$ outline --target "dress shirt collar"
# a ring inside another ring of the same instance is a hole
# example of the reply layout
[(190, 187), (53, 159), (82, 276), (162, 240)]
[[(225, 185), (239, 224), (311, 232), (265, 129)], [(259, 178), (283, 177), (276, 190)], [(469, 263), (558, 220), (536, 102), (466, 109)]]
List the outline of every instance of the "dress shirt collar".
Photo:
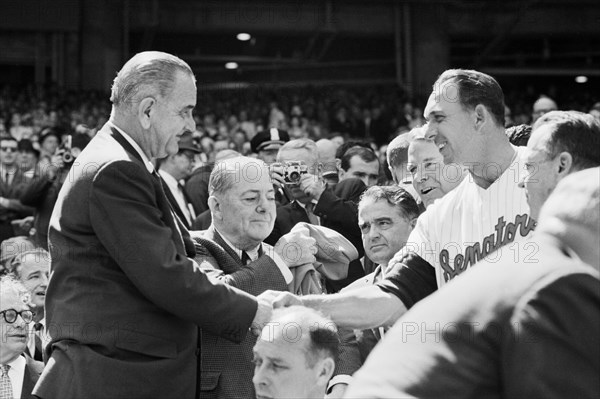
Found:
[(122, 135), (132, 146), (138, 153), (142, 159), (148, 171), (152, 174), (155, 170), (154, 166), (148, 157), (137, 143), (126, 133), (112, 122), (107, 122), (118, 131), (122, 134)]
[[(243, 250), (238, 248), (220, 232), (219, 232), (217, 228), (213, 225), (216, 231), (230, 248), (233, 249), (240, 259), (242, 259), (242, 254)], [(251, 260), (254, 261), (258, 259), (259, 248), (261, 247), (262, 243), (259, 243), (256, 247), (250, 250), (246, 250), (246, 252)]]
[(26, 360), (24, 355), (20, 355), (14, 360), (10, 363), (7, 364), (11, 367), (9, 368), (8, 375), (11, 381), (12, 389), (14, 398), (20, 398), (21, 396), (26, 364)]

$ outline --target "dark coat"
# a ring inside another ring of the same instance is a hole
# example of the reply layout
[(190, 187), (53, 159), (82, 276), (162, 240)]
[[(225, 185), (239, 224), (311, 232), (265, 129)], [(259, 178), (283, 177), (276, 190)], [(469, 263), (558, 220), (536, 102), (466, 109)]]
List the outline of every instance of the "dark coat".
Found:
[(26, 177), (21, 169), (17, 167), (10, 185), (6, 184), (0, 176), (0, 197), (8, 199), (10, 204), (8, 208), (0, 207), (0, 242), (15, 235), (11, 223), (11, 221), (19, 219), (33, 214), (34, 210), (33, 208), (23, 205), (20, 201), (20, 197), (27, 188), (30, 182), (30, 179)]
[[(256, 337), (249, 333), (239, 346), (214, 334), (202, 331), (202, 349), (201, 359), (202, 365), (200, 398), (254, 398), (255, 394), (252, 379), (254, 373), (253, 356), (253, 348), (256, 342)], [(241, 260), (232, 248), (228, 246), (221, 236), (211, 227), (200, 236), (194, 238), (200, 245), (196, 259), (201, 268), (211, 276), (225, 283), (243, 290), (253, 295), (258, 295), (267, 290), (287, 291), (287, 285), (283, 276), (276, 264), (269, 256), (263, 254), (255, 261), (243, 266)], [(213, 268), (216, 264), (210, 260), (215, 258), (218, 262), (218, 269)], [(202, 247), (207, 249), (203, 254)]]
[(44, 364), (42, 362), (34, 360), (30, 356), (25, 356), (26, 364), (21, 394), (21, 399), (29, 399), (34, 398), (32, 392), (44, 368)]
[(46, 315), (50, 343), (46, 348), (47, 365), (33, 393), (42, 398), (195, 398), (198, 386), (198, 327), (239, 343), (245, 338), (257, 308), (256, 298), (227, 285), (213, 283), (188, 256), (195, 255), (194, 245), (185, 227), (176, 223), (156, 172), (151, 174), (139, 155), (118, 131), (107, 124), (81, 153), (60, 193), (51, 219), (49, 234), (52, 274), (46, 296)]

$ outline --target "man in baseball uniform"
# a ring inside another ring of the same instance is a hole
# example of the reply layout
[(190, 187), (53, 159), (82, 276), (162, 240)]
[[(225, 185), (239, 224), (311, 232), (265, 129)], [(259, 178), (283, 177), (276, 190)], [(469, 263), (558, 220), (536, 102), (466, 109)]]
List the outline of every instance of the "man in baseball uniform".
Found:
[(364, 329), (391, 325), (412, 306), (484, 258), (500, 260), (505, 257), (535, 257), (535, 244), (529, 247), (525, 239), (533, 230), (535, 222), (529, 215), (529, 209), (524, 191), (518, 187), (523, 168), (524, 149), (510, 144), (504, 130), (504, 94), (494, 78), (478, 71), (456, 69), (445, 71), (436, 81), (424, 112), (428, 125), (427, 138), (435, 141), (446, 163), (454, 162), (463, 166), (469, 173), (459, 186), (430, 206), (419, 219), (405, 246), (386, 266), (386, 278), (380, 283), (342, 294), (296, 297), (290, 294), (273, 294), (275, 307), (300, 304), (318, 309), (330, 317), (338, 326), (356, 329)]

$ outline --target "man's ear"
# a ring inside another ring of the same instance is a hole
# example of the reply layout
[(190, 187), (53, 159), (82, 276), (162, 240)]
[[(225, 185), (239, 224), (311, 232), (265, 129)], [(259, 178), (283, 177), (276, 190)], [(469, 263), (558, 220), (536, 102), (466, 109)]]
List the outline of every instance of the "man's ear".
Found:
[(222, 208), (220, 201), (217, 197), (213, 196), (209, 196), (208, 201), (208, 205), (212, 215), (213, 220), (214, 219), (221, 220), (223, 219), (223, 215)]
[(152, 97), (146, 97), (138, 104), (137, 113), (138, 119), (144, 130), (145, 129), (149, 129), (152, 124), (151, 118), (152, 114), (155, 110), (156, 104), (156, 100)]
[(473, 115), (474, 115), (475, 121), (475, 128), (478, 132), (486, 123), (489, 123), (489, 119), (491, 116), (489, 112), (485, 106), (481, 104), (478, 104), (475, 108)]
[(411, 219), (410, 223), (411, 229), (414, 229), (416, 225), (418, 218), (414, 218), (412, 219)]
[(564, 177), (571, 172), (573, 164), (573, 159), (571, 154), (567, 152), (563, 152), (558, 155), (558, 173), (560, 178)]
[(320, 360), (317, 366), (317, 373), (318, 371), (317, 380), (317, 385), (323, 386), (327, 386), (334, 372), (335, 368), (335, 362), (331, 357), (327, 357), (327, 358)]

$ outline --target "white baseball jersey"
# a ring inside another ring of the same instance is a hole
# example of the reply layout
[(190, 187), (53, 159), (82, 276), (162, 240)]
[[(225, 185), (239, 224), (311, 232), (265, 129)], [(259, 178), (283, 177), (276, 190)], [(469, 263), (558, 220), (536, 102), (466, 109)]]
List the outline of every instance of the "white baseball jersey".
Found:
[[(517, 187), (524, 170), (525, 147), (513, 147), (517, 152), (515, 158), (509, 167), (492, 185), (485, 189), (477, 185), (469, 173), (456, 188), (434, 203), (420, 216), (404, 250), (415, 252), (435, 268), (438, 287), (440, 287), (482, 259), (487, 256), (486, 261), (495, 262), (507, 256), (512, 257), (516, 260), (534, 256), (537, 250), (535, 244), (524, 239), (533, 231), (536, 223), (529, 216), (529, 210), (524, 189)], [(490, 164), (488, 170), (494, 168), (499, 166)]]

